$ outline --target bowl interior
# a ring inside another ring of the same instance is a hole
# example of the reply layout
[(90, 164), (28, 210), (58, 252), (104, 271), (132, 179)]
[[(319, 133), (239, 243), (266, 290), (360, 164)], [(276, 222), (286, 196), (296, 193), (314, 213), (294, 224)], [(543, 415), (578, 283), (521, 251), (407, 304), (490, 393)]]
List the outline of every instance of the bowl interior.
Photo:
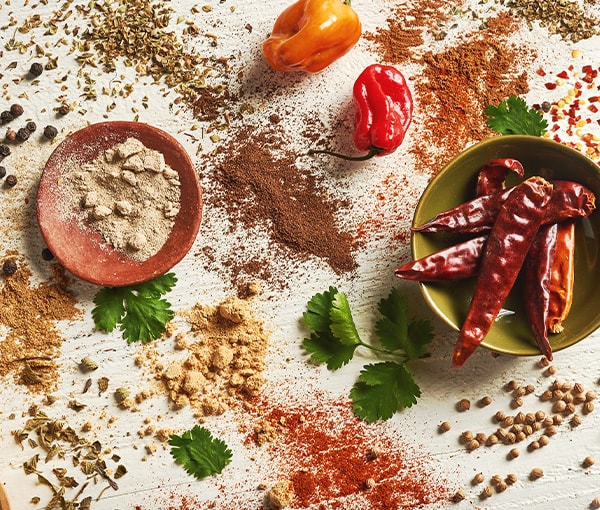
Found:
[[(479, 170), (489, 160), (500, 158), (516, 158), (524, 165), (525, 178), (540, 175), (547, 179), (560, 179), (578, 182), (588, 187), (600, 201), (600, 168), (596, 163), (577, 151), (549, 139), (515, 135), (497, 137), (486, 140), (466, 150), (440, 171), (425, 190), (415, 211), (413, 225), (420, 225), (437, 214), (474, 197), (475, 184)], [(574, 293), (573, 304), (562, 333), (549, 335), (553, 351), (558, 351), (576, 343), (594, 331), (600, 324), (600, 266), (598, 259), (600, 252), (600, 214), (596, 209), (589, 218), (577, 221)], [(517, 285), (510, 294), (490, 332), (481, 345), (498, 352), (519, 355), (539, 355), (540, 352), (530, 331), (521, 296)], [(466, 316), (474, 286), (474, 279), (450, 282), (420, 283), (421, 292), (429, 306), (453, 329), (459, 330)], [(413, 233), (411, 240), (412, 256), (417, 259), (457, 242), (460, 238), (453, 234)], [(512, 176), (507, 179), (507, 186), (515, 185), (519, 179)]]
[[(166, 272), (182, 259), (190, 249), (198, 233), (202, 211), (202, 200), (199, 182), (195, 169), (187, 152), (180, 143), (164, 131), (143, 123), (120, 121), (93, 124), (73, 133), (59, 144), (49, 158), (42, 174), (37, 195), (37, 213), (40, 230), (48, 247), (60, 263), (73, 274), (84, 280), (103, 286), (122, 286), (135, 284), (152, 279)], [(104, 242), (100, 234), (92, 229), (82, 229), (74, 219), (66, 218), (58, 206), (61, 200), (60, 178), (74, 164), (80, 164), (93, 161), (103, 151), (131, 137), (137, 138), (147, 147), (162, 153), (167, 164), (180, 175), (180, 208), (169, 236), (162, 248), (154, 255), (143, 261), (137, 261), (123, 254)]]

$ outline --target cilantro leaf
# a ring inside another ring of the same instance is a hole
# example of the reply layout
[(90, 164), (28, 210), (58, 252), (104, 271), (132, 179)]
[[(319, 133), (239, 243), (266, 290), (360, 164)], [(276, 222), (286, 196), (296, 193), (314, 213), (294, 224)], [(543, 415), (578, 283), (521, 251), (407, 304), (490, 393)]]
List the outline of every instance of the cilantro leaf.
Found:
[(139, 341), (146, 342), (159, 338), (166, 329), (166, 323), (174, 317), (170, 303), (160, 297), (173, 288), (177, 280), (173, 273), (167, 273), (147, 282), (130, 286), (110, 288), (106, 287), (99, 290), (94, 297), (95, 306), (92, 313), (96, 329), (111, 332), (120, 322), (120, 329), (125, 339), (129, 342)]
[(376, 322), (375, 331), (381, 344), (390, 351), (403, 351), (406, 357), (406, 361), (427, 357), (426, 345), (433, 341), (433, 327), (430, 321), (424, 319), (409, 321), (408, 315), (409, 309), (407, 296), (400, 295), (396, 289), (392, 289), (388, 297), (380, 301), (378, 307), (379, 311), (383, 317)]
[(389, 419), (401, 407), (410, 407), (417, 402), (416, 398), (421, 395), (419, 388), (405, 364), (390, 361), (366, 365), (360, 373), (358, 380), (354, 385), (350, 393), (353, 404), (353, 410), (356, 415), (368, 422), (372, 422), (381, 419)]
[(328, 291), (323, 292), (322, 294), (318, 293), (313, 296), (307, 305), (307, 310), (303, 315), (304, 322), (308, 329), (319, 332), (329, 332), (331, 322), (329, 312), (331, 308), (334, 297), (339, 291), (334, 287), (330, 287)]
[(303, 340), (303, 346), (307, 352), (311, 354), (311, 359), (318, 363), (326, 363), (329, 370), (336, 370), (340, 368), (351, 360), (358, 345), (345, 345), (330, 333), (323, 332), (318, 334), (312, 333), (310, 337)]
[(485, 108), (484, 112), (487, 117), (487, 125), (493, 130), (503, 135), (514, 134), (541, 136), (547, 131), (548, 124), (539, 111), (528, 107), (524, 99), (512, 95), (506, 100), (502, 102), (497, 106), (489, 105)]
[(176, 462), (180, 463), (188, 473), (200, 479), (221, 472), (231, 461), (232, 453), (223, 440), (215, 438), (212, 435), (206, 428), (196, 425), (190, 430), (185, 432), (180, 436), (174, 434), (170, 436), (169, 444), (172, 446), (171, 453)]
[(331, 321), (330, 329), (335, 337), (339, 339), (342, 344), (352, 346), (356, 346), (362, 344), (354, 322), (347, 298), (344, 293), (336, 293), (333, 299), (331, 308), (329, 313)]
[(307, 305), (307, 311), (303, 315), (305, 325), (312, 331), (310, 337), (304, 339), (303, 344), (306, 351), (311, 354), (311, 359), (319, 363), (327, 363), (327, 369), (335, 370), (340, 368), (352, 359), (355, 349), (361, 344), (350, 310), (346, 296), (334, 287), (330, 287), (328, 291), (313, 296)]

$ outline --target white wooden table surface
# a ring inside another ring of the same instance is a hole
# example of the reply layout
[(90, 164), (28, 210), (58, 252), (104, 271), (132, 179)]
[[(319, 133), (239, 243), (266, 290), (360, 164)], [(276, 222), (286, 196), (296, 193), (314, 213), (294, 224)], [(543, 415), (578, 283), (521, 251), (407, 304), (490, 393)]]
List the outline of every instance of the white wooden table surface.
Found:
[[(383, 238), (373, 239), (356, 254), (360, 269), (354, 274), (335, 274), (324, 261), (314, 260), (290, 265), (276, 260), (273, 267), (288, 271), (289, 289), (282, 290), (266, 281), (256, 305), (271, 333), (264, 394), (277, 403), (287, 394), (297, 395), (299, 401), (344, 399), (366, 359), (363, 352), (338, 374), (308, 364), (300, 343), (306, 333), (298, 323), (309, 297), (333, 284), (348, 295), (360, 329), (370, 327), (376, 303), (394, 285), (410, 295), (414, 313), (434, 320), (436, 335), (429, 358), (413, 365), (422, 393), (417, 405), (397, 413), (386, 425), (430, 464), (431, 477), (443, 479), (452, 492), (462, 486), (468, 496), (461, 503), (441, 502), (442, 508), (537, 509), (589, 509), (593, 499), (600, 496), (600, 464), (582, 468), (583, 458), (593, 456), (600, 462), (600, 410), (588, 414), (577, 429), (564, 423), (548, 446), (529, 454), (522, 443), (520, 457), (509, 462), (505, 445), (468, 453), (457, 438), (462, 430), (493, 431), (491, 417), (496, 410), (514, 413), (504, 386), (509, 380), (535, 385), (534, 395), (525, 398), (524, 411), (549, 410), (551, 405), (537, 399), (553, 380), (582, 383), (587, 389), (599, 391), (600, 332), (555, 356), (556, 375), (548, 377), (535, 358), (495, 357), (481, 348), (460, 371), (451, 368), (450, 357), (456, 334), (432, 316), (421, 298), (416, 285), (394, 281), (393, 270), (409, 256), (408, 245), (387, 240), (383, 229)], [(270, 487), (278, 478), (267, 453), (246, 446), (233, 413), (207, 419), (205, 426), (227, 441), (235, 458), (222, 474), (199, 482), (187, 475), (162, 446), (149, 456), (137, 434), (146, 416), (161, 417), (161, 424), (182, 432), (197, 423), (190, 409), (172, 410), (165, 395), (155, 395), (141, 413), (119, 410), (109, 391), (100, 398), (78, 394), (87, 376), (79, 372), (77, 362), (86, 355), (97, 359), (114, 387), (123, 385), (140, 392), (150, 380), (132, 361), (143, 346), (129, 345), (118, 335), (95, 332), (90, 312), (95, 287), (76, 280), (72, 286), (84, 315), (72, 323), (59, 325), (65, 339), (59, 361), (63, 371), (56, 391), (58, 412), (81, 424), (90, 419), (97, 425), (93, 432), (105, 446), (111, 444), (129, 470), (118, 491), (108, 490), (100, 494), (105, 485), (93, 485), (86, 494), (94, 496), (92, 509), (166, 509), (186, 495), (204, 509), (220, 494), (239, 495), (239, 510), (260, 509), (263, 493), (255, 489), (260, 483)], [(180, 15), (193, 20), (202, 32), (216, 33), (222, 55), (235, 55), (231, 81), (235, 88), (238, 71), (271, 86), (260, 89), (249, 100), (257, 109), (250, 122), (262, 125), (273, 111), (283, 114), (281, 125), (298, 151), (305, 150), (306, 140), (295, 135), (303, 129), (305, 115), (321, 112), (321, 120), (331, 131), (340, 111), (348, 106), (350, 86), (361, 69), (379, 58), (365, 40), (323, 73), (304, 77), (275, 74), (267, 69), (259, 49), (277, 14), (288, 4), (288, 0), (173, 2), (173, 23)], [(83, 87), (74, 58), (60, 57), (60, 70), (47, 74), (35, 88), (28, 79), (15, 83), (35, 59), (33, 46), (23, 53), (3, 49), (14, 34), (11, 19), (21, 24), (34, 13), (46, 18), (58, 7), (52, 2), (9, 0), (0, 2), (0, 111), (19, 100), (39, 127), (52, 122), (59, 130), (58, 141), (88, 123), (106, 120), (133, 120), (135, 107), (141, 121), (156, 125), (176, 137), (198, 163), (210, 157), (212, 143), (202, 129), (191, 131), (191, 125), (204, 126), (183, 109), (176, 116), (170, 108), (175, 95), (163, 95), (158, 86), (140, 81), (127, 99), (101, 96), (90, 101), (73, 92)], [(23, 425), (28, 406), (44, 399), (7, 378), (0, 387), (0, 478), (13, 510), (40, 509), (51, 493), (24, 472), (22, 465), (32, 454), (16, 445), (11, 432)], [(34, 142), (15, 147), (9, 161), (24, 161), (30, 173), (18, 195), (3, 189), (0, 194), (0, 217), (7, 233), (0, 241), (0, 257), (16, 249), (34, 271), (33, 282), (51, 280), (48, 265), (39, 263), (43, 243), (35, 222), (33, 203), (24, 205), (32, 219), (22, 230), (9, 212), (26, 197), (34, 197), (35, 184), (53, 146)], [(173, 269), (180, 280), (168, 297), (176, 310), (184, 310), (197, 302), (215, 304), (232, 293), (231, 282), (218, 271), (207, 272), (199, 252), (209, 243), (222, 261), (235, 241), (222, 234), (208, 207), (199, 235), (189, 255)], [(552, 76), (573, 64), (591, 63), (600, 66), (600, 37), (570, 44), (538, 27), (531, 31), (524, 27), (513, 39), (535, 41), (539, 58), (528, 70), (530, 92), (526, 98), (530, 104), (555, 99), (567, 89), (551, 92), (543, 86), (549, 79), (534, 73), (541, 66)], [(381, 185), (392, 167), (413, 191), (423, 189), (429, 177), (415, 171), (403, 148), (393, 155), (352, 166), (345, 179), (330, 179), (360, 218), (373, 202), (371, 191)], [(384, 0), (355, 1), (354, 6), (361, 17), (365, 32), (373, 33), (384, 24), (397, 1)], [(470, 482), (476, 472), (483, 472), (487, 481), (494, 474), (516, 473), (519, 481), (503, 493), (482, 500), (479, 495), (484, 485), (473, 487)], [(65, 84), (78, 108), (87, 111), (55, 119), (49, 111)], [(395, 226), (394, 207), (410, 213), (419, 194), (411, 192), (406, 200), (392, 201), (383, 224)], [(132, 70), (120, 64), (117, 74), (94, 73), (97, 89), (113, 85), (121, 73), (131, 79)], [(66, 408), (71, 395), (86, 401), (88, 407), (77, 414)], [(405, 144), (420, 144), (418, 116)], [(207, 51), (210, 38), (197, 37), (186, 43)], [(469, 412), (458, 413), (455, 404), (464, 397), (473, 402)], [(542, 467), (546, 475), (533, 483), (527, 477), (533, 467)], [(439, 435), (437, 427), (445, 419), (453, 425), (450, 432)], [(480, 409), (475, 403), (484, 396), (492, 397), (492, 405)], [(97, 417), (103, 413), (118, 418), (109, 426)], [(401, 227), (408, 230), (411, 214), (404, 214)], [(29, 503), (33, 494), (43, 497), (39, 506)], [(320, 170), (326, 177), (328, 160), (323, 158)], [(31, 32), (42, 40), (43, 26)], [(262, 97), (260, 90), (277, 90), (281, 91)], [(52, 51), (68, 53), (68, 44)], [(408, 75), (419, 71), (413, 67), (402, 70)], [(584, 55), (573, 61), (574, 48)], [(332, 162), (336, 172), (348, 168)], [(202, 5), (211, 5), (213, 12), (203, 12)], [(191, 135), (202, 138), (200, 147)], [(457, 18), (459, 33), (464, 20)], [(76, 15), (68, 23), (78, 25)]]

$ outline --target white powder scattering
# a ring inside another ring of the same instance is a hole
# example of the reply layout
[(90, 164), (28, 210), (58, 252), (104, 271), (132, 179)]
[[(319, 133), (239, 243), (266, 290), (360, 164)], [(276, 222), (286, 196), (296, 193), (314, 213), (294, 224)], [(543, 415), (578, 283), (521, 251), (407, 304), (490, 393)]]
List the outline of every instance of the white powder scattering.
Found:
[(74, 217), (84, 228), (90, 226), (97, 230), (108, 244), (133, 259), (143, 261), (156, 254), (167, 240), (180, 207), (180, 183), (178, 173), (167, 165), (162, 154), (144, 146), (142, 142), (134, 138), (129, 139), (104, 151), (92, 162), (75, 167), (64, 176), (62, 183), (65, 199), (62, 204), (62, 213), (67, 217)]

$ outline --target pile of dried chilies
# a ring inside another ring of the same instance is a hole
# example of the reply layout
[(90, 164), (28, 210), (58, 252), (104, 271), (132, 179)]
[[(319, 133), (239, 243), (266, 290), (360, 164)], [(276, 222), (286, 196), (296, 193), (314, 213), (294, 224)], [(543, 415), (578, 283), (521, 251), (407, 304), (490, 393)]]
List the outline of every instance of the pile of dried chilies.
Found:
[(522, 177), (524, 173), (521, 163), (516, 160), (507, 158), (490, 161), (480, 170), (475, 198), (456, 207), (443, 212), (424, 224), (413, 228), (416, 232), (447, 232), (476, 235), (467, 240), (406, 264), (397, 269), (395, 275), (405, 279), (427, 281), (451, 280), (477, 276), (472, 300), (453, 352), (453, 365), (460, 368), (485, 338), (519, 275), (522, 274), (527, 316), (535, 340), (542, 353), (551, 361), (552, 353), (548, 333), (560, 332), (572, 302), (574, 274), (575, 220), (589, 216), (595, 208), (595, 196), (589, 189), (576, 182), (560, 180), (547, 181), (538, 175), (527, 179), (512, 188), (505, 189), (505, 176), (511, 171)]

